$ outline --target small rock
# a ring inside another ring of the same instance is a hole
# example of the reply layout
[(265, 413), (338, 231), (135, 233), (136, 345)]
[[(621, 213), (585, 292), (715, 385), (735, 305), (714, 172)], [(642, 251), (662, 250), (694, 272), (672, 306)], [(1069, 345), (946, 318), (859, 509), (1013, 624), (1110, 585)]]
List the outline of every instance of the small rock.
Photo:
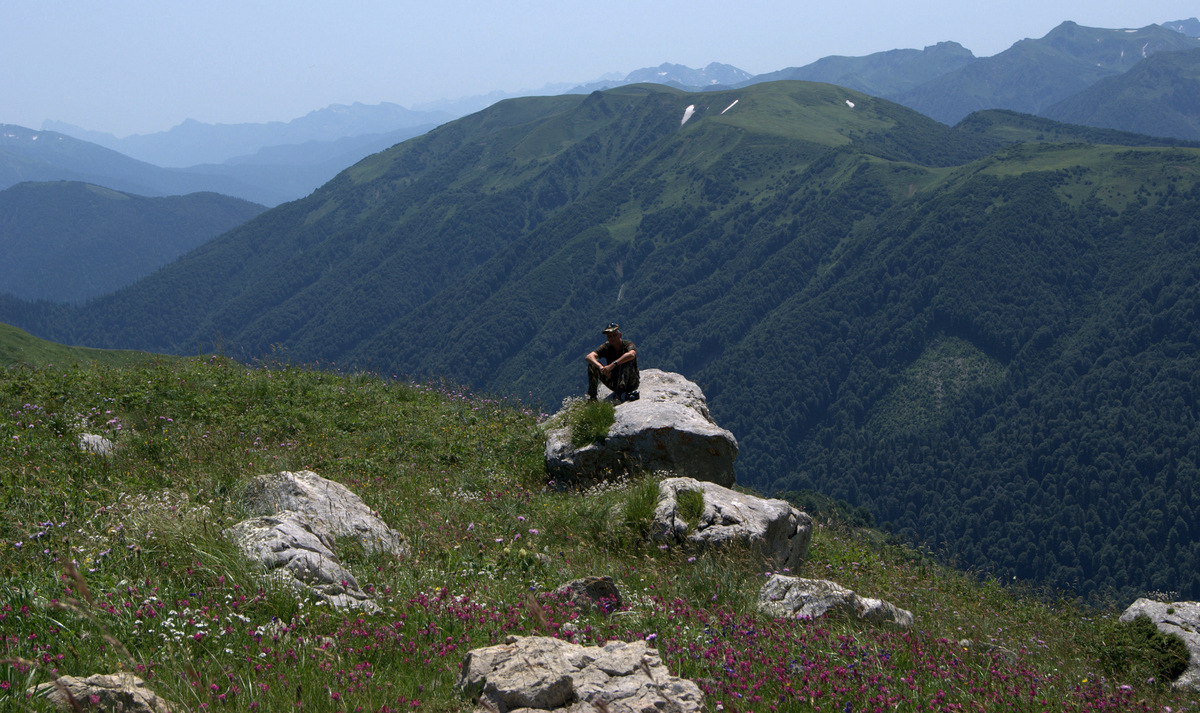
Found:
[(759, 609), (772, 616), (792, 618), (806, 617), (815, 618), (830, 615), (856, 619), (878, 625), (887, 625), (902, 629), (909, 629), (915, 621), (911, 613), (883, 600), (861, 597), (850, 590), (832, 581), (807, 579), (776, 574), (772, 576), (760, 591)]
[(121, 711), (125, 713), (171, 713), (172, 709), (181, 710), (158, 696), (146, 686), (143, 680), (128, 672), (109, 675), (96, 674), (85, 679), (69, 676), (61, 676), (54, 682), (41, 684), (28, 690), (33, 697), (45, 696), (57, 709), (71, 711)]
[(114, 443), (105, 437), (95, 434), (87, 433), (81, 433), (78, 440), (79, 446), (82, 450), (106, 457), (112, 455), (115, 451), (116, 447)]
[(590, 609), (594, 607), (603, 612), (608, 613), (620, 608), (622, 604), (622, 599), (619, 591), (611, 577), (607, 576), (599, 577), (592, 576), (572, 580), (561, 585), (554, 590), (555, 596), (570, 602), (579, 609)]

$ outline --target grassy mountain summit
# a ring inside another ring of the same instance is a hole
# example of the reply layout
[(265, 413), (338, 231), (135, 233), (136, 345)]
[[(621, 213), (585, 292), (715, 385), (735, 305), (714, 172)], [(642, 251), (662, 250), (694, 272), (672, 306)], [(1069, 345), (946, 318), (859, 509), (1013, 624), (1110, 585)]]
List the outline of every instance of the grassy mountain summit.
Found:
[[(555, 636), (593, 647), (611, 641), (645, 641), (672, 671), (701, 685), (709, 711), (932, 709), (1194, 710), (1192, 692), (1172, 691), (1153, 633), (1115, 622), (1115, 609), (1091, 609), (956, 572), (878, 534), (822, 518), (801, 575), (831, 580), (913, 611), (918, 624), (910, 631), (888, 631), (848, 621), (773, 618), (756, 611), (763, 564), (738, 549), (703, 553), (659, 547), (646, 538), (658, 484), (651, 476), (572, 494), (544, 488), (540, 426), (530, 411), (464, 392), (359, 373), (345, 374), (205, 357), (111, 366), (1, 367), (0, 394), (0, 709), (50, 711), (46, 699), (25, 697), (27, 687), (63, 676), (127, 670), (183, 710), (470, 711), (477, 705), (454, 686), (466, 652), (518, 635)], [(241, 492), (257, 474), (311, 469), (348, 487), (409, 539), (413, 549), (405, 560), (368, 552), (352, 537), (333, 543), (339, 559), (381, 607), (376, 613), (330, 609), (267, 578), (243, 558), (223, 532), (247, 516)], [(561, 582), (596, 574), (612, 576), (625, 602), (613, 615), (571, 607), (550, 593)], [(74, 441), (81, 431), (106, 434), (118, 447), (110, 458), (83, 452)]]
[(779, 82), (702, 95), (643, 85), (593, 94), (507, 101), (364, 160), (304, 200), (269, 211), (137, 284), (76, 311), (0, 300), (0, 318), (64, 342), (192, 354), (217, 348), (246, 359), (264, 356), (426, 378), (446, 377), (546, 406), (584, 390), (582, 355), (599, 344), (598, 326), (615, 319), (638, 345), (642, 364), (682, 373), (705, 389), (714, 416), (740, 440), (739, 481), (765, 491), (810, 490), (836, 496), (917, 542), (932, 542), (967, 565), (1102, 597), (1110, 590), (1125, 598), (1153, 589), (1200, 597), (1200, 536), (1188, 524), (1196, 513), (1200, 432), (1192, 374), (1200, 370), (1189, 314), (1197, 299), (1200, 152), (1108, 132), (1100, 145), (1082, 142), (1095, 131), (1036, 122), (1037, 143), (1018, 143), (1035, 128), (1024, 117), (997, 112), (953, 129), (895, 104), (827, 84)]

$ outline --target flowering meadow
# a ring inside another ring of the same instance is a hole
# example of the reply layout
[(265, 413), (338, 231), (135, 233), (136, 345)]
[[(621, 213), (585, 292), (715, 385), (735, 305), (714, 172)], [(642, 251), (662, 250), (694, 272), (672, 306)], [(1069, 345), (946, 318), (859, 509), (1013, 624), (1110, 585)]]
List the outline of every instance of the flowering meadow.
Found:
[[(0, 377), (0, 710), (49, 711), (49, 703), (26, 691), (58, 676), (133, 671), (161, 696), (190, 711), (469, 711), (474, 703), (454, 687), (465, 652), (517, 634), (555, 636), (590, 645), (616, 639), (649, 641), (672, 672), (698, 682), (708, 711), (1200, 711), (1191, 694), (1172, 689), (1130, 628), (1115, 621), (1123, 601), (1106, 610), (1088, 608), (1071, 598), (954, 570), (879, 533), (821, 521), (801, 576), (832, 579), (866, 596), (884, 598), (915, 613), (917, 625), (906, 633), (837, 620), (782, 620), (756, 613), (757, 594), (769, 572), (746, 551), (693, 552), (662, 548), (646, 538), (657, 485), (653, 475), (573, 493), (546, 486), (539, 415), (516, 403), (477, 396), (456, 388), (360, 374), (199, 358), (110, 366), (10, 366)], [(222, 532), (246, 516), (239, 503), (240, 487), (257, 474), (306, 469), (344, 483), (409, 539), (412, 555), (403, 561), (365, 551), (352, 540), (339, 542), (338, 555), (383, 609), (375, 615), (333, 610), (265, 580), (243, 560)], [(623, 603), (606, 611), (579, 611), (550, 594), (562, 582), (586, 575), (610, 575), (622, 591)], [(101, 434), (117, 445), (113, 455), (100, 456), (78, 447), (80, 433)]]

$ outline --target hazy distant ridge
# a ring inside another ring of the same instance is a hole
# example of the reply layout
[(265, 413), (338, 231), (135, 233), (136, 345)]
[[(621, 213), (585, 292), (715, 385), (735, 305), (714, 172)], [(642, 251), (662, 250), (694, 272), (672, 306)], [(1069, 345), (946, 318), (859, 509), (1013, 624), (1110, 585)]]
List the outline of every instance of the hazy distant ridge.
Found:
[(287, 122), (209, 124), (189, 119), (167, 131), (118, 138), (110, 134), (91, 131), (59, 122), (46, 122), (43, 128), (95, 143), (144, 161), (165, 167), (184, 167), (225, 162), (230, 159), (255, 153), (265, 147), (314, 141), (328, 142), (351, 136), (389, 133), (406, 128), (437, 125), (454, 117), (444, 112), (426, 112), (409, 110), (399, 105), (385, 102), (377, 105), (332, 105)]

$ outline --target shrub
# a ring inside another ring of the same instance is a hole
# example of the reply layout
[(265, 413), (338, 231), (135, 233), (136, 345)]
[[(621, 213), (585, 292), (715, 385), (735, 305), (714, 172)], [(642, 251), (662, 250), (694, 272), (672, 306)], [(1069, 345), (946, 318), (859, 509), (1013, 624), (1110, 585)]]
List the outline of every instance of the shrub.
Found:
[(611, 402), (597, 400), (595, 401), (581, 401), (572, 405), (568, 415), (572, 445), (579, 447), (604, 440), (615, 420), (615, 408)]
[(1126, 677), (1130, 680), (1153, 680), (1165, 684), (1177, 679), (1189, 666), (1190, 654), (1185, 643), (1178, 635), (1162, 633), (1150, 618), (1142, 614), (1130, 621), (1117, 623), (1111, 640), (1105, 642), (1099, 653), (1100, 662), (1108, 673), (1116, 677)]

